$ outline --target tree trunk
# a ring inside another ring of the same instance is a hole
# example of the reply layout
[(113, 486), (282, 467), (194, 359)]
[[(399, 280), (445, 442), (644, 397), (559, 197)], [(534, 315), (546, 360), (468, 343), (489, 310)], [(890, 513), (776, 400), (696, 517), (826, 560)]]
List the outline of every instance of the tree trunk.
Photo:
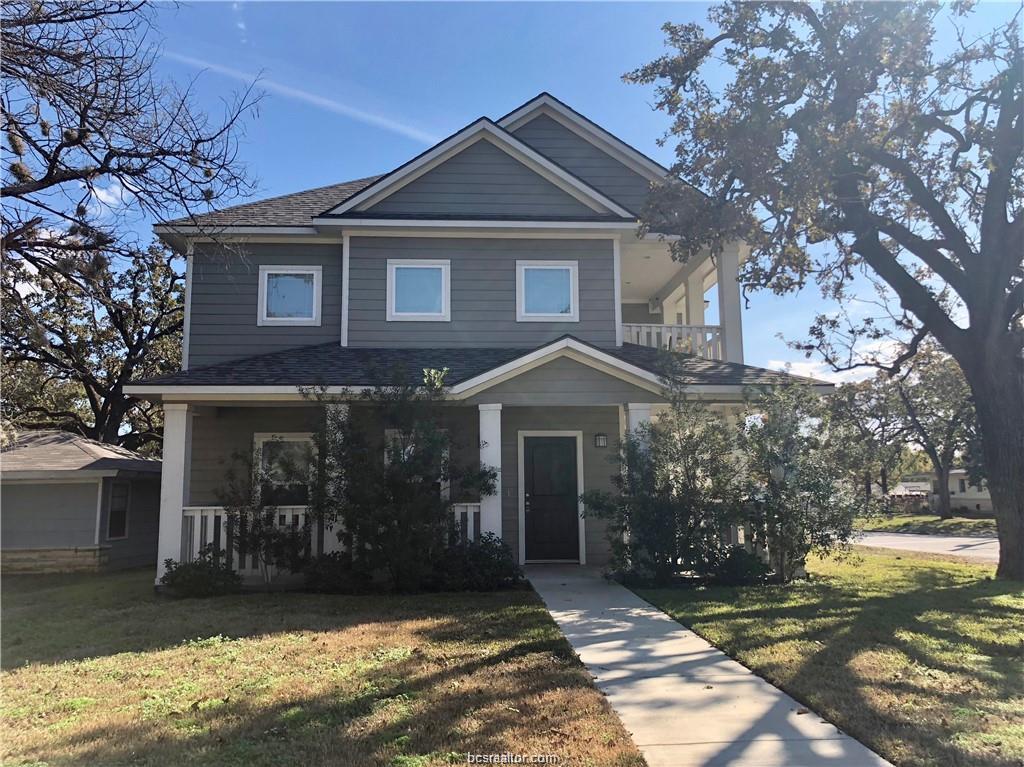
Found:
[(886, 466), (882, 464), (880, 472), (880, 479), (882, 498), (882, 504), (884, 512), (888, 515), (891, 515), (892, 511), (889, 494), (889, 485), (888, 470)]
[(991, 363), (980, 370), (965, 369), (965, 374), (971, 387), (982, 439), (982, 450), (989, 491), (992, 499), (999, 537), (999, 559), (997, 577), (1024, 581), (1024, 378), (1021, 371), (1021, 361), (1011, 353), (1000, 357), (990, 354)]
[(936, 462), (933, 459), (933, 464), (937, 480), (936, 494), (938, 498), (938, 506), (937, 513), (941, 519), (950, 519), (952, 515), (949, 485), (950, 466)]

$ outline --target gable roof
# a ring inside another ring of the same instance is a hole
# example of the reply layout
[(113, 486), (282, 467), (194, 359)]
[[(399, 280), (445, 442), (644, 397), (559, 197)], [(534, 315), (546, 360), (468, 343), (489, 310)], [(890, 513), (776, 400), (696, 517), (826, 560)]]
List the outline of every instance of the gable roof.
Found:
[(629, 167), (652, 181), (661, 181), (669, 174), (669, 170), (654, 160), (547, 92), (543, 92), (497, 120), (497, 124), (509, 131), (513, 131), (529, 122), (540, 115), (545, 114)]
[(636, 220), (636, 214), (610, 198), (577, 176), (523, 142), (488, 118), (481, 117), (424, 152), (351, 195), (339, 204), (321, 213), (318, 218), (329, 218), (360, 213), (421, 176), (478, 141), (487, 140), (598, 214), (616, 216), (628, 221)]
[(230, 226), (310, 226), (312, 218), (329, 206), (347, 198), (381, 178), (377, 175), (269, 198), (249, 203), (245, 203), (189, 218), (181, 218), (168, 222), (166, 226), (191, 226), (196, 224), (215, 227)]
[[(299, 387), (319, 386), (356, 389), (420, 379), (423, 369), (450, 369), (445, 381), (453, 394), (468, 396), (489, 381), (507, 380), (507, 374), (530, 369), (538, 362), (565, 353), (604, 369), (617, 369), (648, 385), (657, 384), (666, 366), (666, 351), (626, 343), (616, 348), (597, 348), (572, 336), (565, 336), (534, 348), (377, 348), (343, 347), (334, 342), (284, 350), (135, 382), (124, 390), (129, 394), (145, 397), (166, 393), (236, 394), (243, 398), (248, 387), (250, 393), (298, 394)], [(686, 354), (675, 354), (674, 373), (684, 385), (697, 388), (736, 387), (807, 383), (820, 385), (824, 382), (741, 364), (710, 360)]]
[(0, 467), (4, 478), (17, 478), (27, 474), (87, 472), (107, 472), (114, 473), (121, 470), (160, 473), (161, 462), (118, 446), (99, 442), (73, 433), (53, 430), (25, 431), (16, 437), (13, 442), (0, 450)]

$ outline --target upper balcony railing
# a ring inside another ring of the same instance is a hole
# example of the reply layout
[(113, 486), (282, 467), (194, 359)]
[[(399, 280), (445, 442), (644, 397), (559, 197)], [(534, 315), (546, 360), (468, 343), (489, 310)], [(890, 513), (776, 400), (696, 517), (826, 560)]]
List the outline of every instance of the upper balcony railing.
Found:
[(692, 354), (707, 359), (720, 360), (724, 359), (721, 331), (720, 326), (708, 325), (623, 324), (623, 338), (624, 342), (655, 348)]

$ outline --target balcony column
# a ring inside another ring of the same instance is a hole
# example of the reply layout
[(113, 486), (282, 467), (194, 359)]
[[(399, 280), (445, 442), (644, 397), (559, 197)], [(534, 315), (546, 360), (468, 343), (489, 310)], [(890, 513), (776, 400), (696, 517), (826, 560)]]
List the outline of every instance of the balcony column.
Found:
[(724, 348), (725, 361), (743, 363), (743, 350), (741, 304), (740, 288), (738, 279), (739, 263), (739, 245), (733, 245), (725, 249), (717, 258), (717, 276), (720, 331)]
[(487, 466), (496, 470), (497, 475), (494, 494), (480, 498), (480, 533), (492, 533), (500, 538), (502, 534), (501, 447), (501, 404), (481, 404), (477, 407), (479, 411), (479, 459), (482, 467)]
[(686, 319), (686, 324), (693, 326), (703, 326), (705, 322), (704, 291), (704, 278), (701, 269), (697, 269), (686, 278), (686, 295), (685, 299)]
[(188, 498), (188, 488), (190, 468), (192, 425), (193, 412), (188, 404), (171, 403), (163, 406), (164, 424), (157, 562), (156, 585), (165, 571), (164, 562), (167, 558), (180, 561), (182, 556), (183, 508)]

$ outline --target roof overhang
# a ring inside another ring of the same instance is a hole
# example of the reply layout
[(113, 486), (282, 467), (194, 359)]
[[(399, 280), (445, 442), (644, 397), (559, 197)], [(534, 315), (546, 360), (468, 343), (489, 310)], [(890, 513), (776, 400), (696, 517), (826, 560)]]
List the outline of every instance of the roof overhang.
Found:
[(635, 214), (518, 139), (488, 118), (482, 117), (368, 186), (313, 220), (366, 210), (463, 150), (481, 140), (488, 141), (597, 213), (613, 215), (635, 220)]
[(544, 92), (498, 120), (496, 124), (511, 132), (541, 115), (547, 116), (636, 172), (651, 181), (663, 181), (668, 175), (667, 169), (548, 93)]

